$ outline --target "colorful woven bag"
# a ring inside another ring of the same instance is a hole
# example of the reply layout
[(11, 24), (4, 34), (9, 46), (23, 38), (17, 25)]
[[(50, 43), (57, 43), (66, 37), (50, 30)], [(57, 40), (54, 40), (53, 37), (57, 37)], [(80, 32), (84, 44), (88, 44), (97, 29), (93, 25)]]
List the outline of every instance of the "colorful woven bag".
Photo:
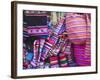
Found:
[(90, 30), (91, 32), (90, 26), (91, 22), (90, 24), (90, 14), (85, 14), (87, 13), (84, 14), (80, 13), (82, 14), (78, 13), (70, 13), (66, 14), (66, 27), (68, 34), (69, 39), (74, 45), (73, 46), (74, 50), (74, 54), (76, 62), (79, 66), (90, 66), (91, 64), (91, 48), (90, 47), (91, 37), (90, 33), (91, 35)]

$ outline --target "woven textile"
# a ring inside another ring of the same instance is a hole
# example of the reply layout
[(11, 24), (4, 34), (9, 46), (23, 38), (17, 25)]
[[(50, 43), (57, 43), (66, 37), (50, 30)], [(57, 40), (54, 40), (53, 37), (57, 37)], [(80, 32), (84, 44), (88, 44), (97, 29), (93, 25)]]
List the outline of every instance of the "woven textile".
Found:
[(50, 59), (50, 67), (53, 68), (59, 67), (58, 58), (57, 56), (52, 56), (48, 59)]
[(60, 54), (59, 55), (59, 60), (60, 64), (59, 62), (60, 66), (61, 67), (68, 67), (68, 62), (67, 55), (62, 53)]
[(87, 33), (86, 32), (86, 25), (87, 27), (85, 16), (82, 14), (72, 13), (68, 13), (66, 16), (66, 26), (68, 34), (68, 36), (71, 42), (73, 42), (75, 44), (81, 44), (85, 42), (86, 40)]
[(75, 59), (77, 64), (80, 66), (90, 66), (91, 64), (91, 53), (90, 55), (91, 51), (90, 53), (91, 50), (90, 45), (91, 47), (90, 43), (91, 41), (90, 37), (91, 39), (90, 30), (91, 32), (90, 25), (90, 21), (89, 14), (82, 14), (72, 13), (68, 13), (66, 16), (66, 23), (69, 40), (74, 44), (73, 46)]
[[(50, 20), (51, 22), (49, 26), (49, 27), (52, 26), (52, 28), (49, 28), (51, 32), (49, 32), (49, 33), (46, 37), (40, 36), (39, 37), (35, 35), (35, 37), (30, 35), (30, 36), (26, 34), (27, 29), (25, 27), (23, 31), (25, 44), (23, 44), (23, 68), (25, 69), (29, 69), (33, 68), (36, 69), (40, 68), (41, 69), (46, 68), (50, 68), (67, 67), (85, 66), (90, 66), (91, 64), (91, 19), (90, 14), (86, 13), (70, 13), (59, 14), (55, 12), (51, 14), (51, 19), (54, 19), (52, 24), (52, 20)], [(59, 16), (59, 19), (57, 19), (57, 16)], [(61, 16), (63, 17), (60, 17)]]

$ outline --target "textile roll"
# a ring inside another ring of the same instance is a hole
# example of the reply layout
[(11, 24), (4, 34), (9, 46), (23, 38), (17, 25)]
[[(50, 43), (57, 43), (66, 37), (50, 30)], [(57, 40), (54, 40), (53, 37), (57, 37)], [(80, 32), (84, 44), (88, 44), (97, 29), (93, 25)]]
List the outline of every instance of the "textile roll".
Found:
[(42, 51), (42, 58), (41, 56), (42, 60), (45, 60), (48, 56), (50, 54), (48, 54), (53, 45), (56, 44), (56, 43), (58, 39), (58, 37), (54, 35), (52, 36), (51, 36), (45, 41)]
[(34, 55), (32, 61), (30, 62), (33, 67), (39, 66), (38, 65), (39, 53), (39, 40), (35, 40), (33, 43), (33, 51)]
[(60, 67), (67, 67), (68, 65), (68, 61), (66, 56), (68, 56), (66, 54), (62, 53), (60, 53), (59, 56)]
[(35, 40), (33, 45), (33, 49), (34, 55), (33, 59), (37, 62), (39, 57), (39, 40)]
[(66, 44), (66, 48), (64, 52), (66, 55), (67, 53), (68, 65), (69, 66), (71, 67), (76, 66), (75, 60), (74, 57), (72, 50), (72, 46), (70, 42), (68, 42), (67, 46)]
[(57, 35), (61, 34), (65, 29), (64, 26), (65, 17), (61, 18), (57, 25), (55, 27), (54, 34)]
[(59, 67), (58, 58), (57, 56), (52, 56), (48, 59), (50, 59), (50, 67), (53, 68)]
[[(58, 55), (59, 53), (59, 51), (61, 51), (65, 49), (64, 47), (66, 43), (67, 39), (68, 38), (62, 37), (60, 36), (56, 44), (52, 46), (52, 49), (50, 50), (53, 56), (54, 55)], [(62, 34), (62, 36), (63, 36), (63, 35)]]
[[(42, 55), (42, 51), (44, 43), (45, 43), (45, 39), (42, 39), (42, 37), (39, 41), (40, 44), (38, 45), (40, 46), (39, 51), (39, 55), (38, 62), (40, 62), (40, 59)], [(41, 64), (42, 64), (42, 63), (41, 62)]]

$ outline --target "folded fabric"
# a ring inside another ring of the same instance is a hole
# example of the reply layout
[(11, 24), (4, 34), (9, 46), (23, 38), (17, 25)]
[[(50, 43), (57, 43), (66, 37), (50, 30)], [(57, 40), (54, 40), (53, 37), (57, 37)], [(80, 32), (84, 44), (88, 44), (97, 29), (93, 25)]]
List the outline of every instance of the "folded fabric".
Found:
[(52, 56), (48, 59), (50, 59), (50, 66), (51, 68), (58, 67), (59, 67), (58, 58), (57, 56)]
[(59, 55), (59, 59), (60, 67), (68, 67), (68, 62), (67, 55), (63, 53), (60, 53)]

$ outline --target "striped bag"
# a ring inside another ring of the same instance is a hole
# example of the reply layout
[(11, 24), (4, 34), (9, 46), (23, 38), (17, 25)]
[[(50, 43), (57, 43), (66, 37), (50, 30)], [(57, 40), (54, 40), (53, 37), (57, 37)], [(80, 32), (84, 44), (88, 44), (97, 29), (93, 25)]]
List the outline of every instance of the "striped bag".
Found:
[(68, 34), (69, 39), (74, 45), (73, 49), (74, 47), (74, 53), (76, 61), (79, 66), (90, 66), (91, 64), (91, 50), (90, 46), (92, 45), (90, 45), (91, 39), (91, 34), (90, 30), (91, 32), (90, 26), (91, 22), (90, 24), (90, 14), (84, 13), (85, 14), (80, 13), (82, 14), (78, 13), (67, 13), (66, 16), (66, 27)]

